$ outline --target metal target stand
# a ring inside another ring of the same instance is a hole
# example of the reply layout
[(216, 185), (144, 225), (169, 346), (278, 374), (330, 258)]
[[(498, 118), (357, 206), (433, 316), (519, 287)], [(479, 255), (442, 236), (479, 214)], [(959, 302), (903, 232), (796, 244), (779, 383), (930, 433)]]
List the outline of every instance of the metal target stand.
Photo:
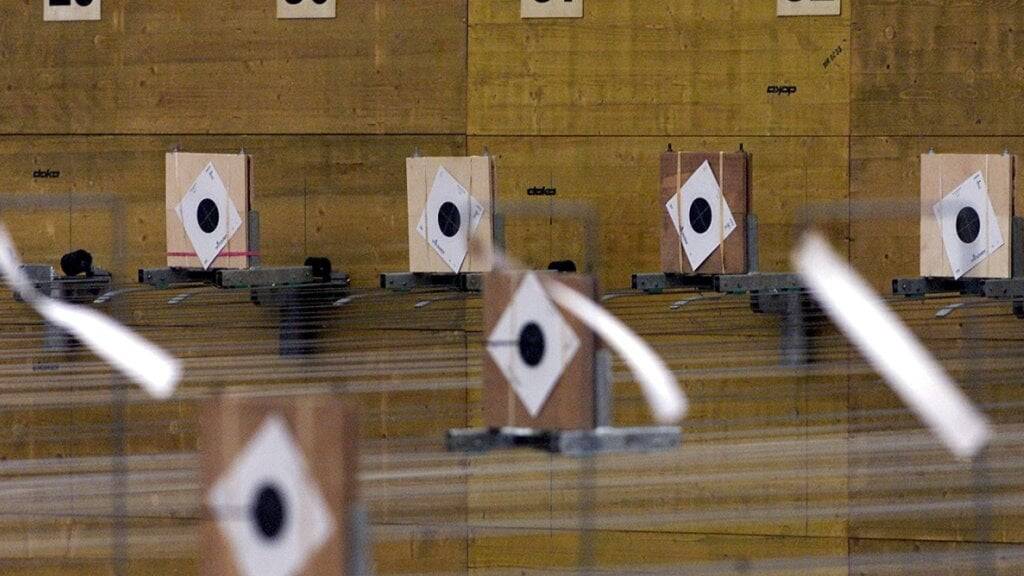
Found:
[(759, 260), (758, 221), (756, 215), (748, 214), (746, 220), (748, 274), (728, 274), (634, 273), (631, 279), (632, 288), (651, 295), (663, 293), (667, 290), (693, 290), (735, 295), (750, 295), (750, 309), (756, 314), (775, 314), (781, 317), (782, 352), (783, 364), (791, 366), (800, 365), (806, 362), (808, 357), (807, 344), (810, 334), (805, 320), (807, 316), (820, 315), (815, 303), (809, 296), (798, 275), (793, 273), (767, 273), (759, 271)]
[[(450, 429), (446, 435), (446, 447), (447, 451), (479, 454), (497, 450), (528, 448), (567, 456), (587, 459), (601, 454), (669, 451), (681, 445), (682, 433), (678, 426), (615, 427), (611, 425), (612, 391), (612, 363), (610, 351), (598, 348), (595, 354), (593, 381), (594, 389), (594, 411), (592, 428), (572, 430), (555, 430), (515, 427)], [(558, 208), (559, 216), (576, 219), (582, 222), (586, 241), (585, 271), (593, 274), (597, 260), (597, 219), (592, 209), (580, 204), (568, 202)], [(494, 214), (496, 236), (501, 242), (495, 245), (503, 246), (505, 223), (508, 215), (533, 216), (551, 216), (550, 212), (522, 202), (509, 202)]]
[[(158, 289), (185, 288), (203, 284), (222, 289), (249, 289), (251, 301), (256, 305), (276, 308), (278, 312), (280, 352), (282, 356), (308, 354), (313, 352), (312, 342), (318, 337), (319, 329), (302, 310), (315, 306), (329, 307), (331, 303), (347, 295), (350, 287), (350, 278), (347, 273), (334, 271), (328, 258), (308, 258), (303, 266), (263, 267), (259, 265), (259, 256), (253, 256), (250, 269), (213, 269), (168, 267), (138, 270), (138, 282)], [(259, 213), (251, 209), (248, 214), (249, 230), (249, 252), (258, 255), (260, 246)]]
[(980, 297), (1000, 301), (1011, 301), (1013, 315), (1019, 319), (1024, 319), (1024, 217), (1013, 217), (1011, 235), (1011, 278), (964, 278), (956, 279), (948, 277), (911, 277), (897, 278), (892, 281), (892, 294), (912, 298), (923, 298), (929, 295), (946, 295), (955, 294)]
[(549, 430), (515, 427), (451, 429), (446, 434), (446, 449), (451, 452), (484, 453), (497, 450), (528, 448), (575, 457), (582, 457), (610, 453), (667, 451), (680, 446), (682, 437), (681, 429), (673, 426), (661, 426), (617, 428), (610, 425), (612, 394), (611, 356), (607, 350), (599, 350), (597, 354), (594, 377), (595, 391), (595, 428), (576, 430)]
[[(480, 292), (483, 288), (483, 273), (479, 272), (386, 272), (379, 275), (380, 288), (394, 292), (409, 292), (423, 290), (450, 290), (460, 292)], [(498, 219), (495, 214), (493, 222), (492, 237), (493, 243), (497, 246), (504, 236), (500, 229)], [(416, 148), (413, 152), (412, 158), (421, 158), (420, 149)], [(490, 157), (489, 149), (485, 148), (482, 156)]]
[[(75, 304), (100, 304), (112, 297), (112, 277), (109, 271), (92, 267), (92, 255), (82, 249), (64, 255), (61, 259), (63, 275), (58, 274), (53, 266), (44, 264), (25, 264), (20, 267), (37, 291), (57, 300)], [(76, 346), (76, 340), (63, 330), (45, 321), (44, 325), (43, 348), (44, 353), (66, 353)], [(19, 293), (15, 292), (13, 297), (18, 301), (23, 301)]]

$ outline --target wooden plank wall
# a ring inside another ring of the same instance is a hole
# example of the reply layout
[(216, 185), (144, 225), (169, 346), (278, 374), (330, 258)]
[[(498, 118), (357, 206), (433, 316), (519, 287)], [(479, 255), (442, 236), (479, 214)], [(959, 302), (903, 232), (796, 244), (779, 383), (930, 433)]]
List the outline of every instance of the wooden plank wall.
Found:
[[(841, 17), (776, 18), (774, 0), (588, 0), (581, 20), (522, 21), (512, 0), (358, 0), (339, 4), (339, 18), (322, 21), (277, 21), (272, 0), (103, 1), (103, 21), (71, 24), (43, 23), (39, 0), (13, 0), (0, 6), (0, 193), (72, 198), (71, 209), (3, 213), (26, 260), (52, 262), (70, 248), (90, 248), (101, 265), (112, 256), (110, 214), (73, 202), (89, 193), (111, 194), (125, 202), (127, 262), (113, 272), (130, 280), (136, 268), (163, 262), (162, 154), (173, 146), (192, 151), (246, 151), (254, 155), (255, 205), (262, 213), (265, 262), (288, 265), (311, 255), (327, 255), (360, 286), (375, 286), (377, 273), (406, 267), (404, 158), (417, 148), (426, 154), (492, 153), (497, 159), (498, 199), (548, 203), (571, 199), (592, 202), (600, 223), (600, 281), (605, 288), (624, 288), (632, 272), (656, 270), (658, 259), (657, 157), (665, 149), (747, 149), (753, 156), (753, 212), (760, 217), (762, 270), (786, 270), (800, 210), (809, 202), (849, 203), (872, 199), (916, 199), (920, 152), (1022, 152), (1024, 116), (1017, 97), (1024, 86), (1024, 12), (1016, 0), (845, 0)], [(630, 558), (662, 558), (665, 562), (722, 557), (750, 560), (780, 550), (833, 557), (860, 550), (904, 551), (919, 545), (911, 528), (897, 535), (841, 518), (801, 530), (772, 525), (764, 532), (707, 530), (708, 534), (602, 532), (599, 556), (612, 565), (628, 564)], [(884, 224), (839, 218), (825, 227), (833, 244), (881, 290), (895, 277), (917, 271), (916, 214)], [(570, 565), (579, 546), (573, 534), (508, 546), (519, 538), (471, 538), (437, 566), (454, 572)], [(536, 218), (509, 229), (510, 253), (532, 265), (583, 256), (583, 235), (574, 226)], [(415, 546), (382, 546), (380, 564), (416, 572)], [(558, 200), (527, 198), (527, 187), (557, 186)], [(878, 392), (869, 388), (849, 406), (877, 406)], [(797, 86), (794, 95), (769, 94), (770, 85)], [(60, 171), (60, 178), (33, 178), (39, 168)], [(59, 569), (25, 567), (25, 573), (61, 574)], [(849, 574), (875, 574), (871, 566), (850, 566)], [(389, 421), (383, 399), (377, 422)]]

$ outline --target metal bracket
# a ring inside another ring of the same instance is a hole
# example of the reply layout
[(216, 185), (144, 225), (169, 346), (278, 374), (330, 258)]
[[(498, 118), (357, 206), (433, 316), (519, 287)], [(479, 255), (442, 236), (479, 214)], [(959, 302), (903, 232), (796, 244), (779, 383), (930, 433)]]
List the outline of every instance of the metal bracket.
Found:
[(363, 501), (356, 501), (350, 505), (347, 524), (347, 548), (349, 553), (346, 559), (346, 573), (355, 576), (372, 576), (372, 548), (371, 525), (368, 506)]
[(478, 272), (462, 273), (424, 273), (400, 272), (398, 273), (381, 273), (380, 278), (380, 286), (387, 290), (399, 292), (406, 292), (418, 289), (448, 289), (467, 292), (478, 292), (482, 290), (483, 280), (483, 274)]
[[(80, 304), (93, 302), (96, 298), (109, 291), (112, 285), (112, 278), (110, 272), (96, 268), (92, 276), (58, 276), (53, 266), (45, 265), (30, 264), (20, 267), (39, 292), (63, 301)], [(15, 299), (22, 302), (21, 295), (14, 293)]]
[(668, 451), (681, 445), (682, 433), (679, 427), (646, 427), (618, 428), (601, 426), (593, 429), (564, 431), (506, 427), (497, 429), (477, 428), (448, 430), (446, 446), (449, 451), (456, 452), (483, 453), (495, 450), (522, 448), (531, 448), (574, 457), (580, 457), (612, 453)]
[(332, 303), (347, 294), (350, 281), (348, 275), (343, 273), (333, 273), (329, 282), (315, 280), (303, 283), (281, 284), (269, 284), (250, 286), (250, 296), (254, 304), (278, 309), (279, 355), (284, 356), (308, 355), (316, 353), (318, 341), (323, 329), (323, 320), (316, 314), (310, 314), (310, 309), (322, 309), (333, 308)]
[(983, 297), (996, 300), (1012, 300), (1012, 312), (1017, 318), (1024, 319), (1024, 218), (1015, 216), (1012, 220), (1011, 241), (1011, 278), (964, 278), (956, 279), (948, 277), (919, 277), (897, 278), (892, 281), (892, 290), (894, 295), (900, 295), (910, 298), (921, 298), (930, 294), (956, 294)]
[(594, 405), (595, 411), (594, 418), (595, 426), (600, 427), (610, 426), (612, 414), (612, 387), (613, 383), (612, 364), (612, 356), (609, 350), (602, 348), (596, 352), (594, 359)]
[[(317, 285), (325, 284), (324, 280), (315, 276), (311, 266), (295, 266), (291, 267), (261, 267), (245, 269), (224, 269), (204, 270), (200, 268), (169, 268), (139, 269), (138, 283), (146, 284), (158, 289), (164, 289), (199, 283), (209, 284), (219, 288), (234, 289), (279, 287), (288, 286)], [(349, 278), (346, 273), (334, 273), (330, 282), (349, 286)]]
[[(316, 351), (315, 343), (319, 336), (321, 327), (308, 312), (309, 308), (317, 306), (329, 306), (347, 293), (351, 281), (347, 273), (331, 273), (329, 279), (319, 277), (313, 265), (307, 266), (204, 270), (193, 268), (164, 268), (139, 270), (139, 282), (161, 289), (203, 283), (225, 289), (250, 289), (250, 298), (254, 304), (277, 308), (279, 333), (279, 353), (283, 356), (312, 354)], [(176, 304), (182, 301), (172, 299)]]
[[(112, 278), (110, 273), (101, 269), (95, 269), (92, 276), (58, 276), (54, 268), (49, 265), (30, 264), (21, 266), (23, 272), (38, 291), (55, 299), (76, 304), (87, 304), (95, 302), (99, 298), (110, 291), (112, 284)], [(43, 350), (47, 353), (60, 353), (67, 352), (75, 346), (76, 341), (67, 331), (44, 320)], [(15, 301), (24, 301), (19, 293), (14, 292)]]

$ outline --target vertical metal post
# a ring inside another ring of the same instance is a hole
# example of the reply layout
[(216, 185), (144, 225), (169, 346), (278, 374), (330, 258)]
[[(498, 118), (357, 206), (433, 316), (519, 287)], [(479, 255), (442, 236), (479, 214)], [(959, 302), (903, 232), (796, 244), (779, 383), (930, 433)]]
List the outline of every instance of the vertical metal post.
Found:
[(782, 320), (782, 338), (781, 347), (782, 365), (790, 367), (799, 367), (806, 363), (809, 355), (807, 349), (808, 345), (804, 306), (804, 294), (799, 291), (787, 291), (780, 294), (785, 300), (785, 310)]

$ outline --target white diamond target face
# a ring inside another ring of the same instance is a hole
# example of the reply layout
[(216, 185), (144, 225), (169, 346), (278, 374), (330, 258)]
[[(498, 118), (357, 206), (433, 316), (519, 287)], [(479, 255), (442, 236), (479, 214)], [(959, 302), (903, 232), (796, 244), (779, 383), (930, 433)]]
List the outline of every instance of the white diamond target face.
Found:
[(417, 226), (417, 231), (429, 244), (453, 272), (459, 272), (469, 251), (469, 238), (479, 225), (484, 211), (483, 206), (442, 166), (436, 174), (427, 199), (426, 206)]
[(524, 278), (488, 339), (487, 350), (531, 416), (535, 417), (539, 414), (565, 369), (573, 359), (580, 345), (579, 339), (549, 298), (535, 275), (528, 273)]
[(208, 269), (241, 225), (241, 215), (232, 201), (222, 180), (211, 162), (209, 163), (195, 180), (176, 208), (176, 212), (194, 249), (204, 268)]
[(941, 227), (944, 249), (954, 277), (958, 279), (978, 265), (1005, 243), (989, 196), (987, 186), (983, 174), (978, 171), (932, 207), (934, 214)]
[(705, 161), (688, 179), (676, 194), (669, 199), (665, 206), (679, 235), (692, 270), (696, 270), (724, 241), (736, 228), (736, 222), (716, 180), (709, 163)]
[(305, 19), (328, 18), (335, 18), (336, 14), (336, 0), (277, 0), (277, 17), (280, 19)]
[(44, 21), (93, 21), (101, 19), (101, 0), (43, 0), (43, 11)]
[(300, 572), (313, 554), (317, 552), (333, 534), (336, 524), (319, 487), (311, 480), (305, 459), (281, 416), (269, 416), (223, 477), (219, 479), (207, 496), (207, 502), (214, 512), (219, 527), (230, 543), (236, 566), (243, 576), (291, 576)]

